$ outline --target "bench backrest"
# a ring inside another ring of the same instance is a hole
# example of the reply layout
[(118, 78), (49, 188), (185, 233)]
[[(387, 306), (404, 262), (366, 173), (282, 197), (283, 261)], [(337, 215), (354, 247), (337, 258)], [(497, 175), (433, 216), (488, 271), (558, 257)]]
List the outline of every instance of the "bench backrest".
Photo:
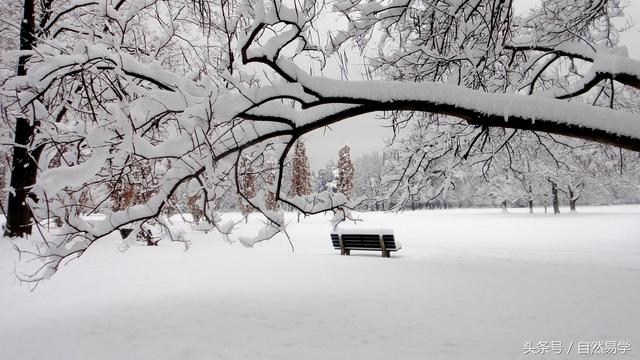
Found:
[[(370, 234), (342, 234), (342, 241), (346, 249), (364, 249), (381, 250), (380, 235)], [(396, 250), (396, 244), (394, 239), (394, 235), (386, 234), (382, 236), (386, 250)], [(335, 249), (340, 249), (339, 235), (335, 233), (331, 233), (332, 243)]]

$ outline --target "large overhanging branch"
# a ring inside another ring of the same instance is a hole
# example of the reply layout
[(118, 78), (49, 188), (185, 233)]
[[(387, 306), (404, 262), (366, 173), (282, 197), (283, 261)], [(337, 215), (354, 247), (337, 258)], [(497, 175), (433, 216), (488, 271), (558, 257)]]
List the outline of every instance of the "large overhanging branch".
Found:
[[(514, 95), (489, 94), (467, 89), (455, 89), (456, 99), (440, 99), (440, 93), (453, 90), (442, 84), (429, 84), (429, 88), (402, 83), (398, 84), (368, 83), (364, 87), (392, 88), (397, 96), (404, 91), (416, 94), (422, 92), (425, 96), (404, 98), (400, 96), (383, 101), (375, 97), (364, 97), (332, 96), (329, 100), (339, 104), (350, 105), (343, 109), (318, 117), (313, 115), (312, 109), (303, 110), (285, 115), (286, 111), (273, 112), (273, 107), (263, 112), (258, 108), (242, 115), (248, 119), (279, 118), (303, 125), (296, 128), (297, 133), (302, 134), (355, 116), (373, 112), (386, 111), (420, 111), (458, 117), (474, 125), (540, 131), (598, 142), (636, 151), (640, 151), (640, 116), (601, 108), (597, 108), (584, 104), (572, 104), (556, 100), (541, 98), (532, 98)], [(354, 83), (344, 84), (344, 90)]]
[[(266, 104), (246, 110), (239, 116), (254, 119), (263, 118), (279, 118), (298, 125), (298, 131), (302, 133), (360, 114), (378, 111), (394, 111), (401, 110), (429, 112), (459, 117), (474, 125), (541, 131), (604, 143), (640, 152), (640, 115), (582, 104), (541, 97), (493, 93), (469, 89), (463, 87), (425, 81), (421, 83), (384, 81), (345, 81), (312, 76), (282, 56), (276, 57), (279, 51), (271, 49), (248, 50), (252, 44), (246, 43), (243, 53), (243, 62), (266, 64), (287, 81), (300, 84), (306, 93), (317, 98), (317, 102), (309, 103), (300, 99), (304, 109), (299, 111), (288, 109), (283, 105)], [(634, 71), (640, 72), (640, 62), (628, 59), (628, 63), (618, 59), (618, 63), (627, 64), (625, 73), (614, 68), (607, 72), (603, 61), (597, 61), (601, 69), (593, 72), (610, 78), (616, 76), (624, 80), (633, 79)], [(351, 106), (346, 109), (337, 106), (334, 111), (318, 116), (332, 105)], [(281, 41), (271, 41), (285, 45), (292, 41), (289, 35)], [(257, 25), (255, 31), (260, 31), (265, 25)]]

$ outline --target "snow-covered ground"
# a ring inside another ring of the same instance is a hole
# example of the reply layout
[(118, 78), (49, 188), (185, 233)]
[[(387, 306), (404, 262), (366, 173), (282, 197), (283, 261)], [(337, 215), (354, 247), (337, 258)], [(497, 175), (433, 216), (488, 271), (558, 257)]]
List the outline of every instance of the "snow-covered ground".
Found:
[[(135, 246), (120, 254), (117, 234), (98, 242), (81, 258), (70, 263), (33, 292), (16, 284), (12, 273), (15, 256), (7, 240), (0, 245), (0, 359), (330, 359), (640, 359), (640, 206), (579, 208), (579, 213), (554, 215), (517, 213), (501, 214), (499, 210), (459, 210), (361, 214), (365, 227), (378, 226), (394, 229), (404, 248), (387, 260), (376, 253), (353, 252), (351, 257), (341, 256), (330, 245), (328, 217), (318, 216), (291, 223), (289, 230), (295, 253), (284, 236), (257, 245), (252, 249), (224, 242), (219, 235), (190, 232), (184, 236), (195, 241), (185, 254), (182, 245), (164, 241), (157, 247)], [(623, 348), (628, 340), (632, 350), (624, 355), (581, 355), (578, 348), (586, 342), (614, 341)], [(555, 345), (546, 355), (524, 354), (529, 340), (535, 350), (545, 351), (540, 341)], [(551, 352), (561, 346), (564, 356)]]

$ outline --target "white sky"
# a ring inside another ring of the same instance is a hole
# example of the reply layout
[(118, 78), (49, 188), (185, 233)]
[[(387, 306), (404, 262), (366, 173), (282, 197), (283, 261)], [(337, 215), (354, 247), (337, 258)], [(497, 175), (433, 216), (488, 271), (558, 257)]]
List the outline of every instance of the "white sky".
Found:
[[(385, 145), (385, 140), (392, 136), (392, 130), (383, 126), (387, 124), (377, 119), (374, 114), (367, 114), (337, 123), (328, 128), (318, 130), (306, 136), (307, 151), (312, 169), (316, 171), (324, 166), (331, 159), (337, 161), (339, 148), (348, 143), (351, 147), (351, 154), (353, 159), (372, 151), (381, 151)], [(621, 44), (628, 46), (630, 57), (640, 59), (640, 1), (632, 0), (626, 11), (627, 15), (638, 23), (634, 27), (621, 36)], [(515, 0), (516, 11), (524, 12), (531, 8), (539, 0)]]

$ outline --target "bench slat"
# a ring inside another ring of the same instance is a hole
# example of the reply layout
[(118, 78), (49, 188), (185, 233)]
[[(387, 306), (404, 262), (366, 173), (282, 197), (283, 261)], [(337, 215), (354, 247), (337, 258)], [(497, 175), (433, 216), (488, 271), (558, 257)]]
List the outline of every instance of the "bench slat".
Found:
[[(345, 246), (345, 248), (350, 249), (358, 250), (359, 249), (372, 249), (381, 250), (380, 246), (375, 246), (366, 245), (362, 246)], [(394, 247), (384, 247), (388, 250), (399, 250), (398, 248)], [(334, 249), (341, 249), (339, 245), (333, 245)]]
[[(380, 241), (379, 237), (378, 239), (357, 239), (343, 238), (342, 241), (345, 242), (378, 242)], [(392, 239), (384, 239), (385, 243), (391, 243), (396, 242)], [(332, 239), (332, 241), (339, 241), (339, 239)]]
[[(347, 248), (357, 249), (358, 248), (374, 248), (381, 249), (380, 244), (344, 244), (344, 247)], [(388, 249), (396, 249), (396, 248), (395, 244), (385, 244), (385, 248)], [(333, 244), (334, 248), (339, 249), (341, 245), (337, 244)]]

